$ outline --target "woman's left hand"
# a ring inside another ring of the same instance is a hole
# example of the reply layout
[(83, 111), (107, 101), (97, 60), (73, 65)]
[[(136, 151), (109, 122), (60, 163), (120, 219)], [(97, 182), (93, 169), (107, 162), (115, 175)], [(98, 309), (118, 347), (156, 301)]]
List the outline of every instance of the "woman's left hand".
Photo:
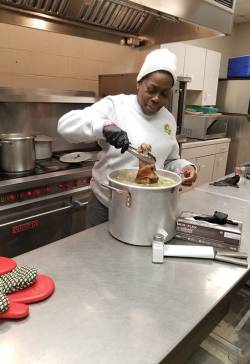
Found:
[(183, 177), (182, 181), (182, 185), (190, 186), (196, 181), (197, 177), (197, 173), (195, 167), (191, 165), (186, 165), (181, 171), (181, 173)]

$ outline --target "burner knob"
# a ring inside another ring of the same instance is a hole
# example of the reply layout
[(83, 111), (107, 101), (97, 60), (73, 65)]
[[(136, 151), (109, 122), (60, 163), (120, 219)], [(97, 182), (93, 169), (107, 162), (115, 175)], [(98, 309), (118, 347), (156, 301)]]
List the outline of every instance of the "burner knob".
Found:
[(33, 193), (35, 197), (39, 197), (41, 195), (41, 191), (40, 188), (37, 188), (33, 190)]
[(66, 190), (70, 188), (71, 186), (69, 182), (65, 182), (64, 184), (63, 182), (63, 189)]
[(8, 194), (7, 194), (6, 198), (8, 202), (12, 202), (16, 201), (16, 195), (12, 193)]
[(91, 177), (87, 177), (83, 179), (84, 186), (88, 186), (90, 183)]
[(49, 186), (45, 186), (44, 188), (44, 192), (45, 194), (49, 194), (50, 190)]
[(24, 192), (20, 192), (19, 195), (19, 199), (21, 199), (21, 200), (25, 199), (26, 195), (26, 192), (22, 191)]

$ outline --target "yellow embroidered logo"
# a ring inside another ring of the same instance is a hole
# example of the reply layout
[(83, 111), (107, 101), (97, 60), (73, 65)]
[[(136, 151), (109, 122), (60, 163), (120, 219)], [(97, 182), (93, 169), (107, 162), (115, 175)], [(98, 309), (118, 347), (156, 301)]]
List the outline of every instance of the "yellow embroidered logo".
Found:
[(165, 124), (164, 126), (164, 130), (169, 136), (172, 132), (172, 130), (169, 124)]

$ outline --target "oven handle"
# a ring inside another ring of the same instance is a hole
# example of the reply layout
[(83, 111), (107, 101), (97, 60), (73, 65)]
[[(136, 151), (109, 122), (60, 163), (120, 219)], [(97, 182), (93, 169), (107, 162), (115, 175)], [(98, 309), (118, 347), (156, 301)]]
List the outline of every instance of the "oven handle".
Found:
[(9, 222), (1, 224), (0, 223), (0, 228), (3, 227), (5, 227), (9, 225), (14, 224), (25, 221), (25, 220), (32, 219), (43, 216), (51, 214), (62, 211), (70, 209), (75, 207), (74, 204), (66, 204), (66, 206), (56, 209), (50, 210), (46, 212), (45, 212), (30, 216), (20, 219), (19, 219)]
[(73, 199), (72, 202), (72, 207), (76, 208), (80, 208), (85, 206), (88, 205), (88, 201), (84, 202), (78, 201), (80, 200)]

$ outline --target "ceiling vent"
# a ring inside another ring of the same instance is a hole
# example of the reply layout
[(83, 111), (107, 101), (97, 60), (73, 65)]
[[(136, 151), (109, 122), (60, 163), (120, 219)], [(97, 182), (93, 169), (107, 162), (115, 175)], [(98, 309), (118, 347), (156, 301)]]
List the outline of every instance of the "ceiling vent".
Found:
[(234, 4), (234, 0), (215, 0), (215, 2), (219, 3), (231, 9), (233, 9)]
[(0, 22), (77, 36), (135, 46), (142, 46), (207, 37), (223, 34), (230, 34), (233, 20), (233, 0), (180, 0), (176, 1), (170, 0), (133, 0), (13, 0), (0, 0)]

